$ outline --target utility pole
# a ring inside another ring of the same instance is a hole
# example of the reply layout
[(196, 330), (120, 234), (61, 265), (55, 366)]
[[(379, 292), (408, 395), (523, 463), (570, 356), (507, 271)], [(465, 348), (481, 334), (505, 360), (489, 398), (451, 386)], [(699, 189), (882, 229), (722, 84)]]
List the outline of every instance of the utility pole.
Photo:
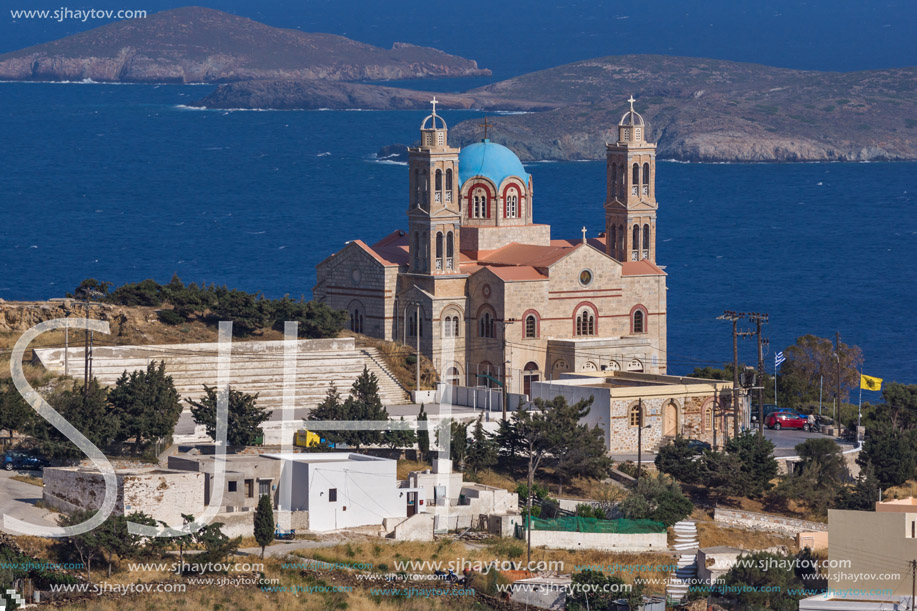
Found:
[[(92, 377), (92, 356), (94, 333), (89, 330), (89, 324), (90, 310), (93, 305), (97, 305), (90, 300), (94, 297), (99, 297), (103, 294), (93, 289), (86, 288), (82, 291), (83, 297), (83, 304), (85, 309), (86, 325), (86, 329), (84, 353), (84, 385), (83, 389), (84, 395), (88, 395), (89, 387), (89, 381)], [(69, 344), (69, 336), (67, 335), (66, 340)]]
[(911, 603), (909, 608), (913, 611), (915, 608), (915, 601), (917, 601), (917, 560), (912, 560), (909, 562), (912, 572), (912, 594)]
[(756, 386), (758, 386), (757, 392), (758, 414), (758, 423), (759, 435), (763, 436), (764, 422), (764, 396), (763, 392), (764, 372), (762, 325), (769, 322), (767, 313), (753, 313), (749, 315), (749, 319), (756, 324), (756, 330), (754, 333), (757, 339), (757, 349), (758, 361), (757, 368), (760, 381)]
[(717, 318), (721, 320), (728, 320), (732, 322), (733, 358), (733, 390), (731, 399), (733, 416), (733, 433), (734, 437), (738, 437), (739, 431), (739, 391), (738, 354), (738, 331), (737, 324), (739, 320), (745, 317), (745, 313), (726, 310), (723, 315)]
[(835, 417), (835, 425), (837, 429), (840, 423), (839, 418), (840, 407), (841, 385), (841, 369), (840, 346), (840, 337), (839, 332), (836, 332), (836, 338), (835, 353), (837, 364), (837, 381)]
[(638, 419), (638, 452), (637, 461), (636, 478), (638, 485), (641, 476), (642, 462), (642, 431), (644, 424), (644, 413), (642, 401), (642, 398), (638, 398), (638, 408), (639, 412)]
[(716, 384), (714, 382), (714, 400), (712, 408), (712, 413), (713, 441), (713, 449), (716, 450), (718, 449), (717, 442), (717, 417), (718, 397), (718, 393)]
[(415, 342), (416, 360), (415, 383), (416, 390), (419, 394), (420, 388), (420, 362), (421, 358), (420, 349), (420, 337), (421, 333), (420, 320), (420, 302), (412, 302), (415, 306)]
[(507, 341), (506, 332), (508, 325), (512, 324), (517, 321), (513, 318), (509, 318), (501, 321), (502, 339), (503, 369), (502, 400), (502, 415), (503, 421), (507, 421), (507, 407), (508, 391), (507, 387), (508, 381), (508, 368), (509, 363), (506, 358), (507, 354)]

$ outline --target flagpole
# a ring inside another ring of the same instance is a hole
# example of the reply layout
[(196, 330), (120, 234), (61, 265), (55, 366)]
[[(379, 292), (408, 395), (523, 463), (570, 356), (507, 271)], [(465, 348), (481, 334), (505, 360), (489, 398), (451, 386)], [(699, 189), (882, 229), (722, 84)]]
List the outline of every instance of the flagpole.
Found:
[(862, 369), (860, 372), (860, 376), (858, 409), (858, 416), (856, 434), (857, 443), (857, 447), (860, 447), (861, 443), (859, 435), (859, 432), (861, 421), (862, 390), (863, 382), (862, 373)]

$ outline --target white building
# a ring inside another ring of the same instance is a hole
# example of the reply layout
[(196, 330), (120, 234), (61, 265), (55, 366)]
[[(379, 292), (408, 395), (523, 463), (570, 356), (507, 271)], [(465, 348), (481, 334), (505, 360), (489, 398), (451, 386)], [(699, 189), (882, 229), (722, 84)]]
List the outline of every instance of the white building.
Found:
[[(263, 458), (281, 461), (280, 480), (281, 493), (278, 499), (278, 510), (307, 511), (310, 531), (329, 531), (368, 525), (378, 525), (388, 518), (407, 518), (416, 507), (418, 488), (401, 488), (397, 479), (397, 464), (395, 460), (347, 452), (303, 453), (263, 454)], [(282, 493), (285, 482), (289, 482), (289, 499)]]

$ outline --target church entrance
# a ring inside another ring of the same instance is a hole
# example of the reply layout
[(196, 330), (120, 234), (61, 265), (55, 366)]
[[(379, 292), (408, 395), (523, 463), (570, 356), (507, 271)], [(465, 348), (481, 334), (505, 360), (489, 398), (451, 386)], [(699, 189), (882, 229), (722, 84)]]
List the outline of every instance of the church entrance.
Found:
[(540, 380), (540, 375), (538, 372), (538, 363), (530, 362), (524, 366), (523, 383), (523, 394), (530, 396), (531, 394), (531, 383), (536, 382)]
[(675, 437), (678, 432), (678, 410), (677, 406), (674, 402), (670, 401), (663, 406), (663, 437)]

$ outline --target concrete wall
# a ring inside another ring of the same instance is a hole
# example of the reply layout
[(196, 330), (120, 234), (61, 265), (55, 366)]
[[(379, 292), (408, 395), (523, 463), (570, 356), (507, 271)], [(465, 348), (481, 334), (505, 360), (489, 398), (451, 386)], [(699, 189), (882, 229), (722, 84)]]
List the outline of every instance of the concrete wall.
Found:
[(716, 507), (714, 519), (717, 523), (756, 530), (764, 530), (781, 534), (791, 537), (795, 537), (797, 533), (811, 531), (828, 531), (828, 525), (821, 523), (747, 511), (737, 511)]
[[(181, 513), (200, 515), (204, 510), (204, 473), (180, 472), (156, 469), (145, 471), (124, 471), (117, 473), (117, 499), (114, 512), (118, 514), (145, 513), (174, 527), (182, 525)], [(105, 491), (104, 480), (100, 472), (78, 468), (47, 468), (44, 473), (43, 501), (50, 506), (67, 512), (79, 509), (97, 509), (103, 502)]]
[(425, 513), (418, 513), (395, 526), (393, 536), (395, 540), (406, 541), (432, 541), (434, 529), (434, 515)]
[(587, 533), (563, 531), (531, 530), (531, 546), (573, 550), (590, 549), (619, 552), (663, 551), (668, 550), (667, 541), (667, 533), (622, 534), (612, 533)]
[(829, 533), (824, 531), (812, 531), (810, 532), (799, 532), (796, 536), (796, 546), (802, 549), (807, 547), (814, 551), (825, 550), (829, 548)]

